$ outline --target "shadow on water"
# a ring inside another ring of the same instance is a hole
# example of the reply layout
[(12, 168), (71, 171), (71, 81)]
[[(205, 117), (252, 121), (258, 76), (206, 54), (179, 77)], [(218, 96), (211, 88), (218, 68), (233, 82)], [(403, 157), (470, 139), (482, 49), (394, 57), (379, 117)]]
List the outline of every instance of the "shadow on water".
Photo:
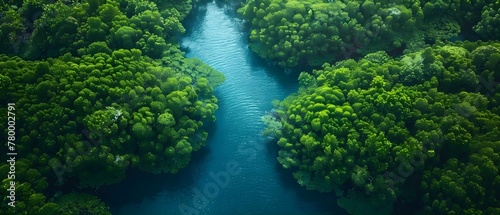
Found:
[[(277, 164), (275, 169), (278, 173), (280, 179), (282, 183), (281, 184), (290, 190), (293, 190), (300, 199), (301, 201), (308, 202), (314, 204), (316, 209), (322, 209), (319, 211), (327, 211), (332, 209), (331, 205), (337, 205), (337, 198), (334, 193), (320, 193), (317, 191), (306, 190), (306, 188), (298, 184), (296, 180), (293, 176), (293, 171), (285, 169), (279, 164)], [(336, 211), (337, 212), (324, 213), (325, 215), (328, 214), (343, 215), (347, 213), (339, 213), (340, 210)]]
[[(207, 3), (204, 2), (207, 0), (202, 0), (203, 2), (204, 3), (200, 3), (194, 4), (193, 8), (189, 14), (184, 18), (181, 23), (185, 27), (186, 31), (185, 34), (179, 36), (177, 43), (183, 39), (181, 38), (190, 37), (193, 32), (194, 31), (190, 31), (190, 29), (196, 29), (201, 27), (201, 22), (198, 21), (202, 18), (206, 16), (207, 10)], [(186, 44), (180, 43), (181, 51), (185, 52), (186, 54), (190, 52), (189, 45), (190, 44)]]
[[(126, 178), (122, 181), (116, 184), (106, 186), (94, 192), (94, 194), (100, 197), (110, 208), (118, 210), (122, 207), (126, 205), (140, 204), (145, 199), (151, 199), (157, 197), (161, 192), (165, 192), (177, 193), (183, 189), (190, 186), (195, 183), (195, 178), (192, 174), (198, 171), (198, 164), (211, 154), (211, 148), (204, 146), (197, 151), (192, 153), (190, 161), (187, 166), (179, 170), (179, 172), (175, 174), (161, 173), (163, 174), (154, 174), (141, 171), (136, 168), (129, 169), (126, 173)], [(205, 124), (205, 131), (211, 134), (215, 133), (218, 124), (210, 122)], [(209, 135), (207, 138), (206, 143), (210, 143), (214, 139), (213, 135)], [(144, 186), (145, 183), (154, 186)], [(120, 199), (116, 197), (120, 195)]]
[[(256, 54), (250, 50), (247, 51), (247, 59), (249, 59), (250, 64), (254, 65), (258, 69), (265, 70), (267, 75), (273, 78), (278, 84), (285, 86), (292, 86), (297, 85), (297, 82), (300, 71), (294, 71), (290, 73), (286, 73), (284, 68), (281, 67), (268, 60), (263, 59)], [(245, 38), (248, 38), (248, 34), (245, 34)]]
[[(292, 171), (283, 169), (277, 161), (278, 147), (276, 143), (272, 143), (257, 135), (263, 126), (263, 122), (255, 122), (264, 112), (272, 109), (271, 99), (280, 99), (297, 90), (297, 79), (299, 72), (285, 74), (283, 69), (276, 65), (271, 65), (246, 48), (240, 49), (246, 45), (245, 39), (240, 40), (238, 37), (248, 38), (248, 33), (232, 31), (231, 37), (239, 44), (232, 46), (232, 50), (220, 49), (221, 45), (213, 42), (212, 38), (222, 31), (235, 29), (233, 25), (226, 24), (226, 29), (217, 29), (221, 17), (213, 16), (223, 10), (225, 15), (234, 18), (229, 9), (219, 6), (214, 11), (214, 5), (208, 5), (207, 1), (196, 6), (183, 22), (187, 32), (183, 37), (196, 37), (194, 29), (212, 29), (202, 41), (187, 39), (183, 50), (189, 52), (189, 47), (203, 48), (215, 52), (231, 53), (223, 58), (219, 54), (218, 64), (232, 81), (214, 90), (219, 99), (219, 109), (216, 113), (217, 122), (208, 124), (206, 129), (209, 134), (206, 146), (193, 153), (191, 162), (176, 174), (162, 174), (156, 175), (134, 170), (127, 171), (127, 178), (118, 184), (107, 186), (96, 192), (111, 207), (113, 214), (179, 214), (177, 203), (191, 204), (194, 198), (190, 195), (193, 187), (203, 189), (212, 179), (207, 175), (210, 170), (218, 172), (220, 166), (232, 159), (247, 159), (246, 155), (235, 153), (241, 141), (265, 147), (256, 160), (242, 164), (245, 169), (211, 202), (199, 214), (242, 214), (245, 210), (254, 214), (345, 214), (336, 205), (336, 198), (334, 194), (323, 194), (316, 191), (309, 191), (299, 185), (293, 177)], [(241, 61), (241, 65), (225, 60), (235, 56)], [(193, 51), (193, 56), (212, 57), (213, 53), (198, 55)], [(246, 122), (251, 125), (242, 129)], [(256, 147), (247, 149), (257, 152)], [(238, 22), (241, 20), (233, 19), (230, 22)], [(207, 28), (206, 23), (213, 23)], [(207, 18), (208, 13), (212, 16)]]
[[(331, 205), (336, 205), (337, 199), (336, 195), (332, 192), (328, 193), (321, 193), (317, 191), (308, 190), (303, 186), (299, 185), (297, 181), (293, 176), (293, 170), (283, 168), (279, 162), (276, 162), (274, 169), (276, 171), (282, 186), (295, 193), (299, 197), (301, 201), (306, 202), (314, 203), (316, 208), (323, 208), (322, 212), (323, 211), (328, 211), (328, 209), (331, 209)], [(269, 156), (273, 156), (277, 157), (279, 149), (280, 149), (275, 140), (266, 140), (266, 150)], [(339, 211), (335, 211), (337, 212), (325, 213), (324, 214), (328, 214), (334, 215), (346, 214), (344, 213), (339, 213)]]
[[(191, 160), (187, 167), (183, 168), (177, 173), (175, 175), (171, 174), (157, 174), (147, 173), (134, 168), (127, 171), (126, 179), (117, 184), (110, 185), (100, 189), (95, 193), (112, 208), (118, 209), (125, 205), (129, 205), (141, 203), (144, 199), (153, 198), (162, 192), (175, 192), (186, 187), (188, 187), (194, 183), (194, 177), (192, 177), (192, 173), (197, 171), (195, 167), (199, 160), (202, 160), (211, 153), (209, 147), (203, 147), (198, 151), (193, 153)], [(145, 186), (145, 183), (155, 186)]]

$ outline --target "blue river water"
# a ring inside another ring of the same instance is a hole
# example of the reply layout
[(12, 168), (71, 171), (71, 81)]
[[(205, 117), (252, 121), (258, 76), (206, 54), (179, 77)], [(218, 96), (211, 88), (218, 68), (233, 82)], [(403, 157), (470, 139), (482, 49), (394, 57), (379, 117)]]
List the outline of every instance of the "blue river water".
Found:
[(181, 41), (183, 46), (187, 48), (187, 56), (200, 59), (217, 70), (225, 74), (227, 80), (214, 91), (219, 100), (219, 108), (216, 113), (216, 122), (210, 125), (209, 136), (206, 146), (194, 153), (190, 164), (175, 175), (167, 174), (153, 175), (136, 171), (130, 172), (124, 182), (101, 189), (101, 198), (109, 205), (112, 213), (118, 215), (212, 214), (217, 215), (227, 214), (232, 215), (255, 214), (284, 214), (288, 215), (299, 214), (346, 214), (337, 206), (335, 195), (306, 190), (297, 184), (290, 171), (282, 169), (276, 159), (278, 150), (275, 145), (260, 134), (264, 126), (260, 119), (268, 111), (272, 109), (272, 100), (284, 98), (298, 89), (297, 74), (287, 75), (279, 68), (270, 65), (253, 54), (246, 45), (246, 38), (241, 21), (214, 3), (204, 3), (195, 8), (185, 22), (187, 33)]

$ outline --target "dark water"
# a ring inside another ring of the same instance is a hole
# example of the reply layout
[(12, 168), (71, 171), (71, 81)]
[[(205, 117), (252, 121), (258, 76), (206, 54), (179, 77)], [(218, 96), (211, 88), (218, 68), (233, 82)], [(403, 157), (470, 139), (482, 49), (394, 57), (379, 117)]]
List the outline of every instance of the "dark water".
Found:
[(271, 100), (282, 99), (297, 89), (297, 74), (286, 76), (280, 68), (270, 66), (251, 53), (246, 44), (247, 35), (243, 33), (241, 21), (232, 17), (214, 3), (209, 3), (200, 6), (193, 11), (193, 15), (186, 20), (188, 32), (181, 44), (189, 50), (188, 57), (196, 57), (225, 74), (227, 81), (216, 89), (216, 95), (219, 99), (219, 108), (216, 114), (217, 119), (210, 129), (210, 136), (206, 147), (194, 154), (191, 163), (176, 175), (152, 175), (139, 172), (131, 172), (126, 180), (119, 184), (110, 186), (102, 190), (100, 195), (111, 208), (113, 214), (123, 215), (128, 214), (182, 214), (181, 209), (188, 214), (228, 214), (232, 215), (251, 214), (345, 214), (336, 205), (336, 198), (331, 194), (321, 194), (317, 192), (307, 191), (296, 183), (290, 172), (283, 170), (277, 162), (277, 147), (259, 134), (265, 125), (259, 120), (264, 113), (272, 109)]

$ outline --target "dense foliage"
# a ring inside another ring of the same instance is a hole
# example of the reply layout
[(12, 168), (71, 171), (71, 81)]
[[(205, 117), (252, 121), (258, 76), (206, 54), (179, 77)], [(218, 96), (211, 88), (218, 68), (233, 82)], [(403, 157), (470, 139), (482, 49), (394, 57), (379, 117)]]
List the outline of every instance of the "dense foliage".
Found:
[(191, 8), (191, 1), (160, 1), (138, 0), (127, 1), (123, 0), (103, 1), (105, 0), (71, 1), (32, 0), (34, 1), (23, 1), (22, 5), (5, 7), (1, 17), (0, 34), (1, 41), (0, 46), (3, 53), (16, 53), (27, 59), (42, 59), (48, 57), (57, 57), (66, 53), (80, 56), (97, 52), (107, 52), (108, 48), (112, 50), (123, 48), (137, 48), (142, 50), (144, 54), (153, 58), (160, 58), (167, 47), (173, 45), (166, 42), (176, 35), (185, 31), (184, 27), (180, 24), (180, 20), (185, 17)]
[(406, 49), (410, 52), (422, 46), (427, 42), (446, 40), (456, 36), (462, 31), (469, 32), (475, 32), (483, 39), (498, 39), (500, 26), (498, 11), (500, 6), (499, 2), (495, 0), (475, 1), (395, 0), (389, 1), (369, 0), (247, 0), (243, 7), (239, 9), (239, 13), (248, 21), (251, 29), (250, 42), (250, 48), (260, 56), (276, 62), (282, 67), (294, 67), (300, 65), (321, 66), (325, 61), (330, 63), (340, 60), (382, 50), (388, 51)]
[(309, 189), (327, 192), (332, 191), (341, 197), (337, 203), (351, 214), (390, 214), (396, 201), (401, 201), (406, 191), (405, 183), (422, 183), (414, 192), (421, 193), (423, 197), (410, 200), (423, 202), (425, 214), (499, 214), (500, 159), (500, 86), (493, 83), (500, 75), (500, 43), (465, 42), (455, 44), (437, 45), (394, 59), (383, 52), (369, 54), (359, 61), (345, 60), (332, 65), (326, 64), (319, 70), (314, 70), (312, 74), (301, 73), (299, 77), (301, 89), (278, 104), (273, 115), (263, 117), (268, 126), (265, 133), (276, 138), (280, 148), (278, 160), (284, 168), (290, 168), (299, 183)]
[[(214, 113), (217, 108), (217, 99), (213, 94), (213, 88), (223, 82), (224, 76), (197, 59), (187, 59), (179, 49), (174, 37), (186, 31), (180, 22), (191, 9), (191, 1), (101, 0), (64, 1), (33, 0), (29, 1), (15, 1), (0, 6), (0, 67), (2, 112), (7, 113), (6, 103), (15, 103), (16, 125), (16, 151), (18, 155), (16, 163), (16, 208), (4, 204), (0, 206), (1, 214), (109, 214), (107, 207), (96, 197), (87, 194), (67, 193), (77, 188), (94, 188), (121, 181), (125, 176), (125, 171), (130, 167), (153, 173), (175, 173), (188, 164), (192, 153), (204, 145), (208, 134), (204, 129), (204, 124), (215, 120)], [(9, 184), (12, 180), (2, 178), (2, 199), (7, 202)], [(4, 162), (0, 168), (0, 174), (7, 177), (10, 165)], [(0, 130), (6, 131), (8, 124), (1, 123)], [(7, 122), (7, 115), (3, 114), (0, 118), (3, 122)], [(0, 137), (6, 141), (6, 132), (2, 132)], [(8, 160), (3, 152), (1, 159)]]

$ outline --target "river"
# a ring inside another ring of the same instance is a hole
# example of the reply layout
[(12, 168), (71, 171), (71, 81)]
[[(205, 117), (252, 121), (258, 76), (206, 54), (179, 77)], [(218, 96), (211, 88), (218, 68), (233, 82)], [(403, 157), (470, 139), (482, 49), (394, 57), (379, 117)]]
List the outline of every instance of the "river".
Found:
[(290, 171), (282, 169), (277, 161), (277, 146), (260, 135), (264, 125), (260, 120), (263, 115), (272, 108), (271, 100), (284, 98), (297, 90), (297, 74), (287, 75), (280, 68), (270, 65), (252, 53), (247, 46), (246, 38), (241, 21), (231, 15), (228, 10), (218, 6), (214, 3), (205, 3), (197, 6), (185, 21), (187, 33), (182, 40), (182, 45), (188, 49), (187, 56), (200, 59), (217, 70), (225, 74), (227, 80), (214, 91), (219, 101), (219, 108), (216, 113), (216, 122), (210, 125), (209, 136), (206, 146), (194, 153), (190, 164), (175, 175), (153, 175), (136, 171), (129, 172), (127, 178), (121, 183), (103, 188), (100, 197), (109, 205), (112, 213), (118, 215), (130, 215), (211, 214), (217, 215), (226, 214), (232, 215), (255, 214), (284, 214), (288, 215), (299, 214), (346, 214), (336, 204), (336, 196), (307, 190), (297, 184)]

